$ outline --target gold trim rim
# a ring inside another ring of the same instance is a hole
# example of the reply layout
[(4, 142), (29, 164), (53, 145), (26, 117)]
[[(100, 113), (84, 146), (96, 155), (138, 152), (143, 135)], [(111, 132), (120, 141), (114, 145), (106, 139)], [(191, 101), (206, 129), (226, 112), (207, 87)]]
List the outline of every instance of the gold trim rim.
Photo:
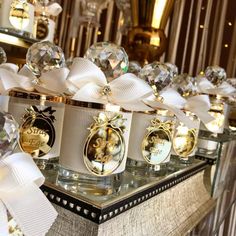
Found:
[(64, 103), (66, 99), (64, 96), (52, 95), (43, 94), (36, 92), (31, 92), (16, 90), (11, 90), (8, 95), (11, 97), (27, 99), (32, 100), (42, 100), (47, 101), (60, 103)]

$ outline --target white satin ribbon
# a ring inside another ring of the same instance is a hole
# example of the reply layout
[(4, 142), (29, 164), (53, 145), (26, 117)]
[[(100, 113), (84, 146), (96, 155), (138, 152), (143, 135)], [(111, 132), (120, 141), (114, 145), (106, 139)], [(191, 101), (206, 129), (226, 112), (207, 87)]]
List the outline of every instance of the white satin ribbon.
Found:
[(228, 97), (232, 95), (232, 94), (236, 92), (236, 89), (228, 83), (227, 82), (223, 82), (220, 86), (217, 87), (215, 86), (208, 80), (204, 77), (200, 77), (202, 78), (198, 78), (198, 88), (199, 92), (208, 94), (219, 95), (224, 97)]
[(53, 3), (49, 5), (48, 5), (46, 9), (47, 13), (50, 15), (54, 16), (58, 16), (62, 11), (62, 7), (57, 3)]
[(21, 153), (16, 153), (0, 160), (0, 236), (8, 236), (8, 228), (6, 210), (7, 209), (19, 226), (25, 236), (37, 236), (46, 234), (57, 217), (57, 213), (50, 203), (39, 188), (43, 183), (45, 179), (33, 161), (31, 156), (29, 154)]
[(15, 89), (22, 89), (28, 91), (33, 91), (34, 89), (31, 82), (30, 78), (20, 74), (17, 74), (18, 68), (15, 64), (7, 63), (0, 65), (0, 93), (3, 95), (7, 95), (10, 90)]
[(8, 63), (0, 65), (0, 93), (5, 96), (9, 91), (13, 89), (19, 89), (24, 91), (28, 91), (30, 92), (36, 90), (37, 92), (52, 95), (59, 95), (64, 94), (69, 92), (66, 85), (66, 79), (69, 73), (69, 69), (67, 68), (54, 69), (54, 70), (43, 73), (39, 79), (38, 77), (39, 84), (36, 84), (31, 81), (37, 80), (37, 79), (25, 64), (21, 69), (18, 74), (18, 67), (14, 64)]
[[(43, 73), (38, 79), (39, 83), (37, 84), (33, 84), (33, 85), (35, 89), (36, 90), (41, 93), (53, 95), (57, 95), (67, 93), (66, 79), (69, 73), (69, 69), (67, 68), (59, 68)], [(37, 79), (29, 69), (25, 64), (19, 72), (19, 74), (23, 75), (27, 77), (32, 81), (37, 80)]]
[[(187, 99), (187, 100), (182, 97), (178, 92), (171, 88), (168, 88), (162, 91), (161, 90), (160, 97), (164, 98), (162, 102), (156, 100), (155, 96), (152, 96), (147, 99), (144, 100), (145, 103), (150, 106), (156, 109), (160, 108), (164, 109), (169, 110), (175, 114), (178, 119), (179, 120), (184, 123), (187, 127), (192, 128), (197, 128), (196, 123), (191, 121), (181, 109), (185, 109), (196, 114), (204, 123), (208, 123), (208, 122), (213, 120), (214, 118), (209, 115), (208, 112), (210, 105), (209, 99), (207, 95), (203, 95), (197, 96)], [(201, 105), (201, 109), (199, 109), (200, 107)]]
[[(138, 111), (147, 110), (151, 109), (144, 104), (143, 104), (141, 100), (149, 95), (153, 92), (150, 86), (144, 81), (140, 79), (133, 74), (129, 73), (122, 75), (109, 83), (108, 83), (104, 73), (98, 68), (95, 64), (88, 60), (83, 58), (75, 58), (71, 67), (70, 72), (68, 76), (67, 83), (69, 90), (75, 93), (72, 99), (89, 102), (101, 103), (103, 104), (110, 103), (118, 105), (128, 110), (134, 110)], [(102, 92), (107, 85), (111, 91), (108, 95), (103, 95)]]
[[(48, 5), (44, 8), (45, 13), (48, 15), (57, 16), (62, 12), (62, 8), (59, 4), (54, 2), (55, 3), (52, 3)], [(36, 4), (36, 12), (38, 12), (42, 11), (42, 5), (40, 4)]]
[(187, 101), (184, 107), (184, 109), (188, 110), (192, 112), (205, 124), (206, 124), (214, 120), (214, 119), (208, 112), (211, 106), (210, 102), (209, 97), (208, 95), (197, 95), (187, 99)]

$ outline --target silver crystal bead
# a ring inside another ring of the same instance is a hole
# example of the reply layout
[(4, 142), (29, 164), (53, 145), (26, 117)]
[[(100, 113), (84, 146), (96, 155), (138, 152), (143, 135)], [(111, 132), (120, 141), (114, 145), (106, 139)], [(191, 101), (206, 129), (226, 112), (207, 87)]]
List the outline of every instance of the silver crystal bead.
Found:
[(181, 74), (173, 78), (172, 86), (179, 92), (182, 96), (187, 97), (191, 96), (196, 95), (197, 91), (197, 87), (196, 78), (189, 75), (185, 73), (186, 74)]
[(0, 64), (8, 62), (7, 61), (7, 57), (5, 52), (3, 48), (1, 46), (0, 48)]
[(84, 57), (88, 59), (94, 63), (103, 71), (106, 76), (106, 77), (109, 82), (123, 74), (127, 72), (129, 63), (128, 61), (128, 57), (124, 49), (121, 47), (115, 44), (106, 42), (100, 42), (91, 46), (86, 52)]
[(152, 63), (147, 65), (142, 68), (138, 76), (148, 82), (151, 87), (153, 88), (155, 93), (158, 93), (163, 89), (169, 85), (172, 81), (171, 75), (169, 70), (167, 66), (163, 63), (155, 61), (155, 62)]
[(168, 68), (170, 72), (172, 78), (178, 75), (178, 67), (174, 64), (167, 62), (165, 64)]
[(4, 112), (0, 112), (0, 158), (1, 158), (8, 155), (12, 153), (17, 143), (18, 137), (18, 125), (17, 123), (11, 114)]
[(217, 86), (221, 85), (225, 80), (226, 82), (226, 73), (224, 69), (218, 66), (208, 66), (205, 71), (205, 75), (206, 77), (213, 85)]
[(36, 76), (40, 76), (42, 72), (46, 72), (56, 68), (61, 68), (65, 66), (65, 59), (64, 54), (61, 48), (52, 43), (48, 41), (41, 41), (43, 42), (38, 42), (33, 44), (28, 50), (26, 57), (26, 63), (30, 69)]

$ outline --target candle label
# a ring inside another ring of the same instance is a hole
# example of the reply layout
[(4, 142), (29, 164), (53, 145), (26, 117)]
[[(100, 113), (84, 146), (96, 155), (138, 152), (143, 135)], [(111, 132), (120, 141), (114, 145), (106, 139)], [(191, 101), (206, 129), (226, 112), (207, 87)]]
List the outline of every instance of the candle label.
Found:
[(172, 146), (172, 140), (171, 133), (173, 128), (174, 122), (170, 121), (162, 122), (157, 118), (154, 118), (151, 122), (151, 127), (150, 125), (147, 129), (148, 131), (143, 140), (141, 148), (142, 148), (142, 155), (145, 161), (151, 164), (155, 165), (159, 164), (163, 162), (167, 159), (170, 154)]
[(14, 0), (12, 2), (9, 14), (9, 20), (13, 27), (17, 29), (22, 30), (26, 28), (29, 24), (30, 20), (29, 11), (29, 5), (26, 1)]
[(176, 154), (181, 158), (187, 158), (195, 149), (197, 142), (196, 129), (190, 129), (181, 123), (177, 128), (174, 136), (173, 143), (173, 147)]
[(48, 19), (44, 18), (38, 18), (37, 21), (36, 36), (37, 39), (42, 40), (46, 38), (48, 36), (49, 32), (49, 24)]
[(32, 106), (27, 108), (25, 113), (23, 117), (23, 122), (20, 128), (20, 133), (19, 144), (21, 148), (24, 152), (29, 153), (32, 157), (36, 158), (41, 157), (49, 153), (53, 146), (55, 141), (55, 130), (53, 124), (55, 118), (52, 114), (56, 111), (51, 109), (53, 107), (48, 107), (43, 110), (38, 109), (36, 106)]
[(120, 165), (124, 159), (125, 151), (125, 144), (123, 135), (125, 128), (124, 124), (125, 120), (121, 114), (114, 113), (110, 112), (101, 112), (97, 117), (93, 117), (95, 122), (89, 127), (90, 133), (87, 138), (84, 148), (84, 162), (88, 170), (94, 174), (100, 176), (104, 176), (112, 174)]

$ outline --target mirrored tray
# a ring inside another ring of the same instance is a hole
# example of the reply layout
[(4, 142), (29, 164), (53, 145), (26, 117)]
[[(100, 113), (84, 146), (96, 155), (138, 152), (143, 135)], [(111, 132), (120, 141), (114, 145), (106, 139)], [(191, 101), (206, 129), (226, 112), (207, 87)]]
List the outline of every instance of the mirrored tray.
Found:
[(20, 47), (27, 48), (32, 44), (38, 41), (38, 40), (34, 38), (28, 33), (23, 31), (19, 31), (17, 30), (0, 27), (0, 42)]
[(194, 159), (192, 160), (191, 164), (182, 164), (177, 157), (173, 157), (170, 162), (166, 167), (167, 172), (163, 175), (158, 177), (137, 177), (126, 171), (123, 174), (121, 189), (117, 194), (102, 196), (98, 196), (91, 194), (87, 194), (75, 192), (72, 190), (68, 190), (60, 185), (57, 180), (57, 174), (58, 168), (56, 164), (53, 170), (42, 170), (47, 180), (41, 188), (44, 193), (51, 202), (56, 204), (79, 215), (88, 219), (98, 224), (102, 223), (145, 201), (174, 186), (204, 169), (208, 166), (207, 162)]
[(220, 159), (223, 147), (225, 145), (231, 141), (236, 140), (236, 132), (228, 131), (230, 130), (226, 129), (225, 128), (224, 133), (220, 134), (212, 133), (208, 131), (200, 130), (199, 135), (199, 139), (216, 143), (217, 147), (216, 151), (215, 151), (214, 155), (211, 154), (209, 155), (205, 153), (202, 153), (200, 149), (198, 149), (196, 153), (196, 157), (197, 159), (207, 161), (209, 165), (210, 164), (213, 165)]

